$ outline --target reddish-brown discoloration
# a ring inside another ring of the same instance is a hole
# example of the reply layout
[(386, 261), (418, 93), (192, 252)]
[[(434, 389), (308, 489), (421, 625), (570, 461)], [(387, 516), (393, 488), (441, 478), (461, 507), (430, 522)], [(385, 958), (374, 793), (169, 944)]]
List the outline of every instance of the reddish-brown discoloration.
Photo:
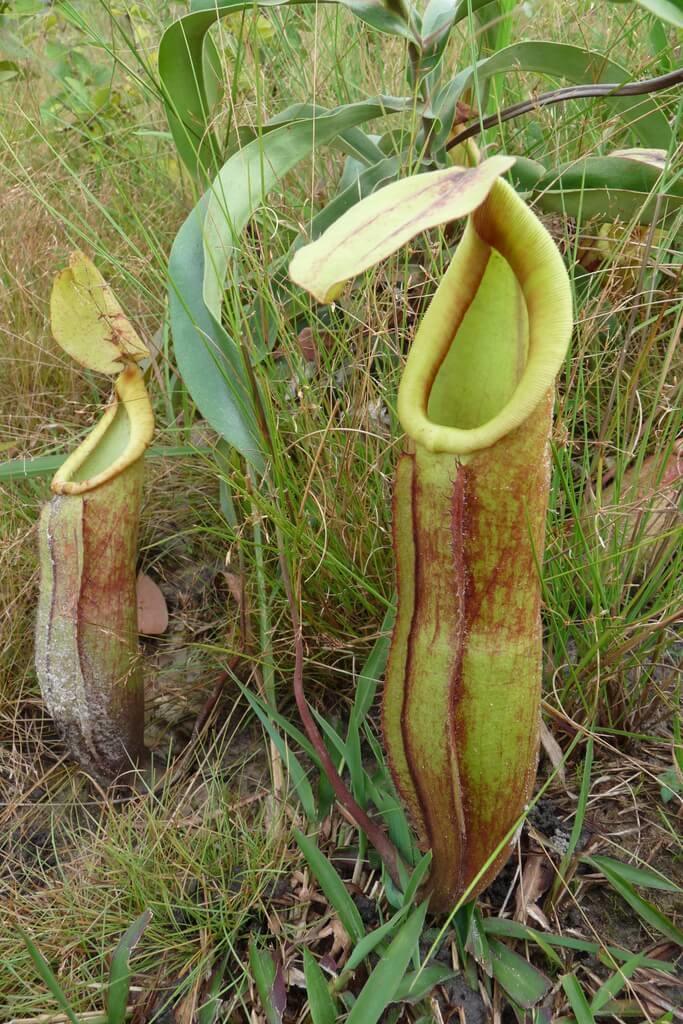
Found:
[(141, 667), (137, 654), (137, 606), (135, 590), (138, 523), (143, 471), (141, 459), (114, 480), (84, 495), (55, 496), (45, 508), (41, 522), (41, 561), (43, 572), (37, 625), (36, 662), (44, 697), (71, 753), (85, 769), (105, 782), (119, 775), (143, 756), (144, 703)]
[[(394, 779), (419, 832), (422, 845), (434, 851), (430, 884), (433, 908), (448, 910), (467, 889), (521, 816), (532, 789), (537, 756), (540, 671), (540, 588), (536, 560), (541, 558), (548, 485), (547, 439), (551, 412), (550, 395), (521, 427), (462, 466), (454, 456), (417, 452), (411, 459), (410, 487), (404, 470), (394, 498), (409, 505), (394, 508), (394, 538), (399, 569), (397, 623), (388, 668), (384, 704), (385, 738)], [(509, 841), (469, 893), (469, 898), (481, 891), (510, 854)], [(400, 730), (396, 723), (396, 704), (400, 707)]]
[(112, 727), (124, 743), (126, 753), (121, 752), (121, 770), (130, 767), (131, 758), (141, 758), (144, 748), (144, 699), (141, 667), (137, 650), (137, 602), (135, 589), (139, 508), (142, 494), (143, 464), (141, 459), (122, 473), (115, 482), (118, 500), (113, 504), (106, 486), (84, 495), (83, 537), (83, 574), (78, 612), (79, 632), (79, 652), (83, 672), (94, 676), (96, 666), (109, 665), (109, 679), (101, 681), (102, 698), (109, 702), (100, 753), (106, 754)]

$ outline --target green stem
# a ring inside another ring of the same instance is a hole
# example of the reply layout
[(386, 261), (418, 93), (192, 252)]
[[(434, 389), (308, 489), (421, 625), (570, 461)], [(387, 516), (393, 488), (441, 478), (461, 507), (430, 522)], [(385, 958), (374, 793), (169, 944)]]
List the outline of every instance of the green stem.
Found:
[(274, 662), (272, 650), (272, 632), (266, 582), (264, 556), (263, 533), (261, 522), (261, 514), (253, 495), (257, 484), (253, 468), (248, 464), (248, 471), (252, 494), (252, 509), (254, 516), (254, 523), (253, 530), (259, 621), (260, 656), (262, 668), (264, 692), (265, 697), (271, 708), (276, 709), (275, 681)]

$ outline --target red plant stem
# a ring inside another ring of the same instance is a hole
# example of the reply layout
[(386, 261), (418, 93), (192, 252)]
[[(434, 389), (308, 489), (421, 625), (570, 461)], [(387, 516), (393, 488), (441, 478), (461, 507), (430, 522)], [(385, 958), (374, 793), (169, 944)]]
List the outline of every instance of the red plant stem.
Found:
[(400, 856), (395, 846), (378, 825), (374, 822), (355, 800), (340, 776), (330, 756), (306, 701), (303, 680), (303, 642), (302, 631), (287, 565), (281, 545), (279, 545), (279, 558), (283, 580), (289, 604), (295, 639), (295, 666), (293, 684), (295, 698), (301, 720), (307, 735), (321, 762), (338, 802), (360, 829), (364, 831), (368, 839), (381, 858), (394, 884), (401, 886), (399, 870)]
[(395, 847), (378, 825), (374, 823), (355, 800), (336, 770), (306, 702), (303, 684), (303, 645), (301, 629), (297, 625), (295, 635), (295, 659), (294, 692), (300, 716), (308, 737), (318, 754), (339, 804), (365, 833), (384, 863), (390, 876), (396, 885), (400, 885), (398, 866), (399, 856)]

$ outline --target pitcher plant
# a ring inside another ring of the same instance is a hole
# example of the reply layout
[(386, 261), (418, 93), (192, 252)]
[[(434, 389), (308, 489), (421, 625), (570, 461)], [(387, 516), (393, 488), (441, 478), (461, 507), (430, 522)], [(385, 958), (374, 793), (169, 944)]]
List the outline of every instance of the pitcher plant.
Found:
[(404, 179), (381, 189), (357, 204), (316, 241), (295, 253), (290, 276), (323, 303), (336, 297), (348, 279), (375, 264), (423, 230), (467, 215), (464, 234), (416, 333), (399, 386), (397, 412), (406, 437), (396, 470), (393, 499), (393, 529), (398, 605), (384, 689), (382, 714), (385, 745), (394, 780), (423, 846), (432, 850), (431, 909), (444, 911), (482, 891), (504, 864), (535, 783), (540, 718), (541, 658), (540, 576), (550, 473), (549, 444), (555, 378), (565, 358), (572, 327), (571, 288), (560, 252), (539, 219), (501, 177), (514, 161), (498, 155), (472, 167), (454, 167)]
[(55, 497), (44, 507), (39, 525), (41, 578), (36, 633), (36, 669), (45, 702), (73, 757), (96, 778), (107, 783), (140, 761), (143, 755), (144, 698), (141, 666), (137, 646), (137, 608), (135, 591), (138, 527), (142, 497), (144, 452), (153, 435), (153, 412), (138, 362), (149, 354), (98, 271), (88, 258), (77, 252), (54, 283), (51, 301), (52, 332), (61, 347), (89, 370), (117, 374), (113, 399), (94, 428), (57, 471), (50, 485)]

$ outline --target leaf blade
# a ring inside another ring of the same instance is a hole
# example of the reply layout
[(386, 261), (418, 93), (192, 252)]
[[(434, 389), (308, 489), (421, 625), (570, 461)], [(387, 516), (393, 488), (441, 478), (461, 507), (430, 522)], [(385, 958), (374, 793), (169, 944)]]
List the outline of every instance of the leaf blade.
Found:
[(316, 842), (295, 829), (294, 837), (322, 891), (337, 913), (342, 924), (352, 940), (358, 942), (365, 937), (365, 931), (359, 911), (348, 892), (335, 868), (319, 849)]
[(425, 919), (428, 905), (426, 901), (411, 914), (392, 941), (383, 957), (370, 975), (352, 1008), (346, 1024), (376, 1024), (387, 1005), (392, 1002), (402, 980), (410, 960), (415, 952)]
[(455, 167), (408, 177), (385, 186), (355, 205), (341, 217), (316, 241), (299, 249), (290, 264), (290, 276), (295, 283), (309, 291), (320, 303), (330, 302), (339, 294), (346, 281), (368, 269), (394, 252), (420, 232), (471, 213), (482, 203), (498, 178), (514, 164), (514, 158), (497, 155), (472, 168)]

